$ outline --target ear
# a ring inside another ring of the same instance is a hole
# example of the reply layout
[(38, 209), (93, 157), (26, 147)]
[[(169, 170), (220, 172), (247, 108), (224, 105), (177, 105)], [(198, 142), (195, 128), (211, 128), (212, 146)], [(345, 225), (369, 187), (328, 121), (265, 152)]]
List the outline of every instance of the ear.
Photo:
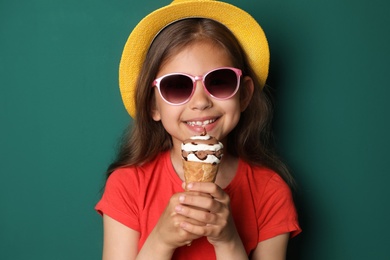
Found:
[(245, 76), (242, 81), (240, 96), (240, 108), (242, 113), (245, 109), (246, 109), (250, 102), (253, 94), (254, 88), (254, 83), (251, 77), (247, 76)]
[(161, 115), (159, 109), (155, 106), (157, 105), (153, 105), (153, 108), (151, 114), (152, 112), (152, 117), (154, 121), (160, 121), (161, 119)]
[(151, 106), (152, 107), (151, 110), (151, 115), (154, 121), (159, 121), (161, 120), (161, 116), (160, 111), (157, 105), (156, 97), (155, 95), (152, 99)]

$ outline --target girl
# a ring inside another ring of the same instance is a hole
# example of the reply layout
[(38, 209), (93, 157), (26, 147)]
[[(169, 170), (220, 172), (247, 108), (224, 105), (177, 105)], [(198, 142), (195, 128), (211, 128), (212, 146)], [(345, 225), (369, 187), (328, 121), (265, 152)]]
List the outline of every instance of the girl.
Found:
[[(105, 190), (102, 198), (96, 206), (96, 210), (103, 215), (104, 231), (103, 259), (249, 259), (285, 259), (288, 238), (298, 234), (300, 230), (289, 186), (293, 181), (285, 166), (274, 153), (270, 141), (270, 124), (272, 113), (267, 88), (263, 89), (268, 70), (268, 47), (260, 26), (244, 11), (228, 4), (216, 1), (176, 0), (170, 5), (154, 12), (142, 20), (130, 35), (123, 54), (120, 69), (120, 80), (122, 96), (127, 109), (134, 118), (133, 126), (124, 137), (117, 160), (109, 166)], [(215, 183), (191, 183), (184, 187), (181, 157), (181, 142), (191, 136), (205, 130), (224, 144), (224, 153)], [(245, 33), (246, 28), (251, 28), (253, 36)], [(251, 47), (260, 43), (260, 47)]]

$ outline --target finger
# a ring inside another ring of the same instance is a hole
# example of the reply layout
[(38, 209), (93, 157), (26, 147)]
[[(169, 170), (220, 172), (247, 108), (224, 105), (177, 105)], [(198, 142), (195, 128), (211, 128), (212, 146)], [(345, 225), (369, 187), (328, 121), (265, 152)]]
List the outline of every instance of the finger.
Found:
[(202, 226), (206, 226), (207, 224), (207, 223), (197, 220), (193, 218), (186, 217), (182, 222), (187, 222), (193, 225)]
[(181, 204), (181, 205), (185, 205), (194, 208), (200, 209), (204, 211), (214, 211), (212, 212), (218, 211), (221, 207), (220, 202), (216, 201), (211, 195), (204, 193), (192, 192), (188, 192), (190, 193), (183, 194), (179, 196), (179, 200)]
[(205, 224), (214, 224), (217, 222), (218, 216), (215, 214), (202, 208), (192, 207), (194, 206), (177, 205), (179, 206), (175, 207), (175, 211), (179, 214), (188, 218), (186, 221), (189, 219), (192, 221), (195, 221), (203, 223), (200, 225), (197, 223), (194, 223), (199, 226), (205, 226)]
[(222, 200), (226, 199), (227, 195), (219, 186), (212, 182), (193, 182), (186, 185), (187, 190), (194, 192), (198, 192), (207, 193), (211, 195), (214, 198), (218, 200)]
[(171, 214), (173, 226), (175, 227), (179, 227), (181, 222), (186, 222), (190, 223), (194, 225), (203, 226), (207, 225), (207, 223), (199, 221), (195, 219), (190, 218), (182, 214), (176, 212), (172, 212)]
[(181, 228), (185, 231), (191, 234), (202, 237), (203, 236), (208, 236), (212, 233), (212, 229), (211, 226), (201, 226), (193, 225), (190, 223), (186, 222), (182, 222), (180, 225)]

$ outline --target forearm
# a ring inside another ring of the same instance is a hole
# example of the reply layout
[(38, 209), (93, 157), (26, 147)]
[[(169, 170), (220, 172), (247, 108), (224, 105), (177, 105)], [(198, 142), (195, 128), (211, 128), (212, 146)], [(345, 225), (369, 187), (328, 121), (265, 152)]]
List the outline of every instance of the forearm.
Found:
[(215, 245), (214, 246), (215, 251), (216, 255), (216, 259), (225, 260), (230, 260), (228, 259), (235, 260), (247, 260), (248, 258), (244, 247), (242, 242), (240, 238), (237, 233), (237, 237), (233, 240), (229, 242), (225, 243), (219, 243)]
[(169, 260), (171, 259), (175, 249), (167, 246), (160, 242), (162, 241), (156, 237), (155, 232), (152, 232), (147, 239), (144, 244), (136, 258), (138, 260), (144, 260), (148, 259), (155, 260)]

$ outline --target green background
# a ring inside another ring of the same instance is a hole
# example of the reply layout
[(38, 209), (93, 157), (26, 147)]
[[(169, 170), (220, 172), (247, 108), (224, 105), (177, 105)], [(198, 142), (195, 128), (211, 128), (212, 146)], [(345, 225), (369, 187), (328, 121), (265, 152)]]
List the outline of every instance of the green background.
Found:
[[(104, 170), (114, 156), (119, 137), (130, 120), (122, 105), (117, 84), (119, 61), (122, 49), (130, 31), (143, 16), (170, 1), (78, 0), (26, 0), (12, 1), (0, 0), (0, 244), (0, 259), (7, 260), (31, 259), (97, 259), (101, 258), (102, 236), (101, 217), (92, 209), (100, 196)], [(390, 229), (388, 149), (390, 125), (389, 120), (390, 2), (385, 0), (329, 0), (325, 1), (293, 0), (256, 1), (250, 0), (233, 0), (229, 2), (249, 11), (260, 22), (267, 34), (271, 48), (271, 69), (268, 83), (276, 89), (276, 107), (275, 126), (279, 151), (289, 165), (299, 185), (295, 196), (304, 233), (291, 241), (291, 259), (389, 259)]]

